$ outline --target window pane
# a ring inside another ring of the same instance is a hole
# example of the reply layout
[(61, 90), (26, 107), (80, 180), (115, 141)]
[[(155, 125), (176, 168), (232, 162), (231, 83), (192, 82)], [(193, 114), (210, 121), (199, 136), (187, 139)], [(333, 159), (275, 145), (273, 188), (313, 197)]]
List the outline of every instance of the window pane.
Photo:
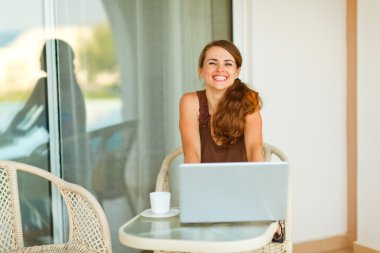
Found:
[[(44, 56), (41, 51), (45, 35), (43, 27), (43, 8), (42, 1), (15, 0), (2, 2), (0, 13), (2, 20), (0, 24), (0, 113), (2, 117), (0, 124), (0, 159), (14, 160), (37, 166), (46, 170), (50, 170), (49, 163), (48, 139), (49, 135), (46, 81), (46, 74), (43, 70), (40, 60)], [(50, 189), (46, 182), (39, 179), (21, 173), (18, 177), (25, 245), (42, 244), (52, 243), (50, 196)]]

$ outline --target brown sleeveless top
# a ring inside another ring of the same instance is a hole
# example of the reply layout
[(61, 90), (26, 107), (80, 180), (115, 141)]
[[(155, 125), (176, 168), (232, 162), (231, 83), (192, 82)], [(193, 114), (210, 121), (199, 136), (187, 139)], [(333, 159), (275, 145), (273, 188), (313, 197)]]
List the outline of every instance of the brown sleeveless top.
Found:
[(209, 113), (208, 104), (205, 90), (201, 90), (196, 92), (199, 100), (199, 127), (201, 146), (201, 163), (214, 162), (244, 162), (248, 161), (245, 148), (244, 135), (239, 138), (236, 144), (231, 145), (227, 146), (220, 146), (216, 144), (212, 138), (211, 133), (210, 121), (211, 117)]

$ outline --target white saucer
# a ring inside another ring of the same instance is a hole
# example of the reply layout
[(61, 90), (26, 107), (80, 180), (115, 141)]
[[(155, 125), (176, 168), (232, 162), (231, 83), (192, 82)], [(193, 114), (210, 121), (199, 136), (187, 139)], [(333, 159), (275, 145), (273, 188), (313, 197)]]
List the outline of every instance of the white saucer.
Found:
[(178, 209), (172, 208), (169, 212), (161, 214), (157, 214), (152, 212), (151, 209), (148, 209), (142, 212), (141, 215), (141, 216), (146, 217), (155, 218), (159, 218), (170, 217), (178, 215), (179, 211)]

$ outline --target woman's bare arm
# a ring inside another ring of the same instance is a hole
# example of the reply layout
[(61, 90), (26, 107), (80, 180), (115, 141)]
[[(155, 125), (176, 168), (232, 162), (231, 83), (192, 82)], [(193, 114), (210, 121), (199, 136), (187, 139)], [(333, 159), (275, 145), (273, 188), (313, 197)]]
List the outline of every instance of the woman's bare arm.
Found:
[(263, 145), (262, 132), (262, 120), (261, 115), (259, 110), (255, 112), (246, 116), (246, 118), (244, 134), (246, 150), (248, 161), (255, 162), (264, 161)]
[(183, 95), (180, 101), (179, 109), (179, 124), (184, 155), (184, 163), (200, 163), (201, 159), (200, 154), (200, 145), (199, 122), (198, 118), (199, 116), (199, 103), (198, 98), (195, 92), (191, 93), (187, 93)]

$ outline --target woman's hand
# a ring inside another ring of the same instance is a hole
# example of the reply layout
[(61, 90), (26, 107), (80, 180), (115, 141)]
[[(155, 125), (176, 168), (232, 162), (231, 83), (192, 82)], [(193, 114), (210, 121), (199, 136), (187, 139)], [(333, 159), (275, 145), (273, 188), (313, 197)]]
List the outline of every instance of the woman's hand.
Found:
[(273, 237), (272, 242), (281, 243), (285, 242), (284, 241), (285, 231), (284, 232), (283, 222), (279, 221), (277, 221), (277, 226), (278, 224), (277, 230)]

